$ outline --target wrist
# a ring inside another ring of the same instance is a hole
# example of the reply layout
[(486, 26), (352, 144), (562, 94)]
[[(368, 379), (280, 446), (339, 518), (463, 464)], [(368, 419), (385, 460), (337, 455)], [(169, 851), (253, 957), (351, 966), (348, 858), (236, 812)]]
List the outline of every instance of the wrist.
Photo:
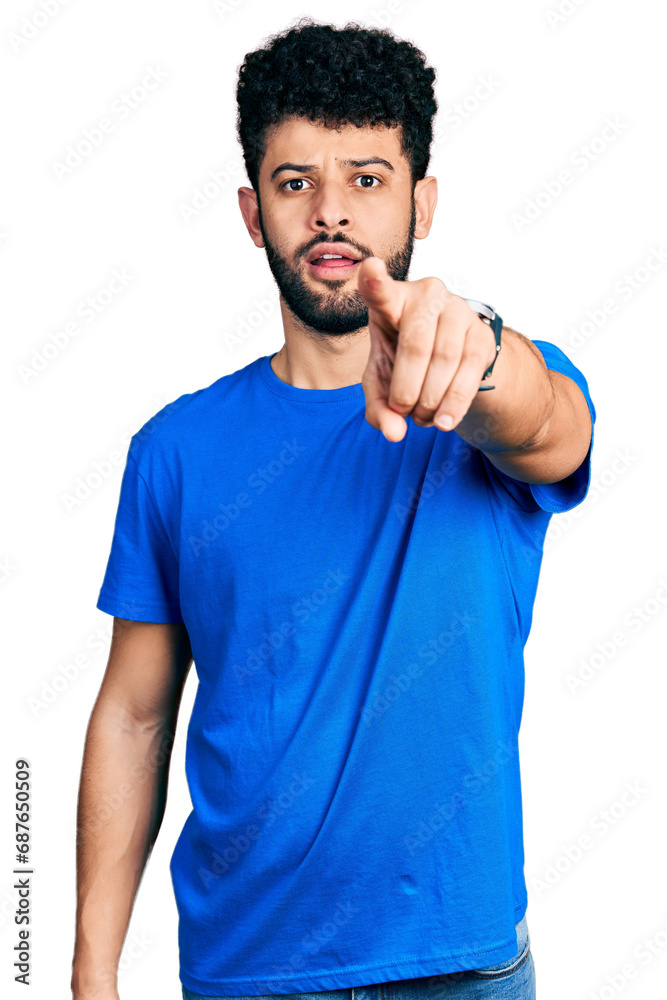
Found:
[(75, 1000), (110, 1000), (117, 995), (117, 963), (109, 963), (105, 964), (99, 961), (85, 960), (75, 958), (73, 964), (70, 985)]
[[(494, 352), (491, 361), (484, 370), (480, 380), (484, 382), (491, 377), (496, 360), (501, 348), (501, 333), (503, 326), (502, 318), (497, 314), (493, 308), (486, 304), (474, 299), (465, 298), (464, 300), (473, 311), (476, 312), (481, 321), (489, 326), (494, 339)], [(496, 387), (491, 384), (480, 385), (479, 390), (493, 389)]]
[(489, 341), (490, 344), (488, 358), (484, 368), (484, 372), (492, 370), (499, 352), (498, 351), (495, 334), (491, 325), (487, 318), (480, 316), (480, 322), (487, 328)]

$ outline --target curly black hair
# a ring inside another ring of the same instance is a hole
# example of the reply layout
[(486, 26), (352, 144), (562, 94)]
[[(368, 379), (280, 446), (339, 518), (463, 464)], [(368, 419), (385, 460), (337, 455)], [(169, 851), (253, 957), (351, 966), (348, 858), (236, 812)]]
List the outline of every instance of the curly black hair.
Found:
[(401, 126), (402, 152), (409, 159), (413, 194), (416, 182), (426, 176), (433, 134), (432, 121), (437, 109), (433, 86), (436, 70), (426, 65), (423, 52), (407, 41), (398, 39), (390, 30), (363, 27), (353, 21), (340, 28), (305, 17), (280, 33), (270, 36), (265, 46), (247, 54), (240, 68), (236, 95), (238, 107), (236, 125), (249, 179), (255, 192), (259, 195), (259, 171), (266, 151), (265, 142), (268, 128), (292, 116), (306, 117), (315, 123), (334, 128), (343, 124)]

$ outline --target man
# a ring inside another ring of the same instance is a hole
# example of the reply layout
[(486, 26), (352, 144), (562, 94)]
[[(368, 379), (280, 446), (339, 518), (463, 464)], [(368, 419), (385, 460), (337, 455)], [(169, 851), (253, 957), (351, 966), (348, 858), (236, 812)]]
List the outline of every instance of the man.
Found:
[(582, 502), (588, 489), (595, 413), (585, 378), (557, 346), (500, 326), (493, 312), (450, 293), (438, 275), (407, 281), (414, 240), (429, 234), (436, 203), (436, 178), (427, 176), (435, 74), (417, 49), (384, 31), (316, 24), (309, 18), (245, 57), (238, 82), (239, 135), (251, 184), (237, 192), (243, 219), (254, 244), (264, 250), (281, 294), (284, 347), (168, 404), (133, 437), (124, 473), (110, 556), (97, 607), (115, 617), (111, 654), (87, 736), (79, 805), (79, 899), (72, 983), (75, 1000), (116, 998), (115, 972), (139, 880), (163, 819), (171, 748), (183, 686), (193, 659), (199, 681), (187, 738), (186, 769), (193, 804), (175, 848), (170, 868), (179, 914), (180, 975), (184, 998), (342, 991), (420, 989), (437, 981), (454, 997), (534, 997), (535, 979), (527, 929), (518, 738), (524, 691), (523, 659), (549, 518)]

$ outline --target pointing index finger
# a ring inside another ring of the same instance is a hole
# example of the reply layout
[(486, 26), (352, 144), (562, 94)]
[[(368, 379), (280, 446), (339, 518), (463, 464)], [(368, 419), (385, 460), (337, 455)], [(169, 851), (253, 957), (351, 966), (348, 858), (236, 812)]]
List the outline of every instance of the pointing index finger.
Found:
[(403, 290), (400, 282), (395, 281), (388, 273), (385, 262), (381, 258), (370, 257), (363, 260), (360, 266), (358, 289), (368, 308), (373, 310), (376, 315), (375, 319), (384, 319), (393, 330), (397, 331), (403, 306)]

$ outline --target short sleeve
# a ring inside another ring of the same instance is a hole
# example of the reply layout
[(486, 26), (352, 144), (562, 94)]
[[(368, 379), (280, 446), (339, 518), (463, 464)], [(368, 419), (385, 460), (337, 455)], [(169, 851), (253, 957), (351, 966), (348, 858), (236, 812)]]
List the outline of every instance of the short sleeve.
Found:
[(117, 617), (143, 622), (170, 623), (182, 622), (178, 593), (178, 562), (154, 499), (138, 467), (130, 446), (122, 479), (110, 553), (96, 607), (104, 612)]
[(589, 490), (591, 479), (591, 463), (596, 415), (595, 409), (585, 377), (558, 346), (545, 341), (533, 340), (533, 344), (539, 349), (549, 370), (558, 371), (572, 379), (580, 388), (586, 400), (591, 418), (591, 439), (588, 451), (580, 466), (566, 478), (555, 483), (545, 484), (528, 483), (515, 479), (497, 468), (486, 455), (482, 454), (484, 466), (494, 491), (511, 506), (527, 511), (543, 510), (552, 513), (561, 513), (572, 509), (583, 501)]

